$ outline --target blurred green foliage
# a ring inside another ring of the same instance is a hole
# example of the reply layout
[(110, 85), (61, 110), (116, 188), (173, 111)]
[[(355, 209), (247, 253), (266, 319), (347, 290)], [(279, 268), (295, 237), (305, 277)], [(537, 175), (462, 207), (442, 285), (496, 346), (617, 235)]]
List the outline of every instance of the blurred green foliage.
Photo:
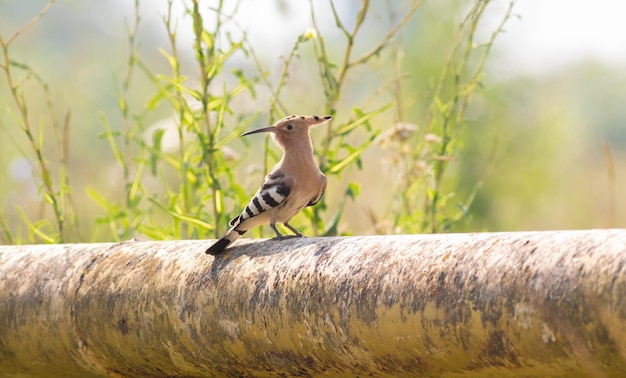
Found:
[(2, 243), (125, 240), (139, 235), (157, 239), (216, 237), (225, 231), (227, 223), (255, 191), (265, 172), (278, 160), (280, 151), (267, 140), (262, 144), (238, 138), (243, 131), (272, 123), (287, 114), (336, 114), (333, 122), (312, 131), (317, 159), (330, 180), (325, 200), (294, 219), (294, 225), (314, 235), (570, 228), (616, 226), (625, 224), (618, 198), (626, 133), (622, 126), (626, 117), (618, 95), (625, 87), (623, 76), (618, 81), (604, 76), (605, 68), (593, 63), (548, 77), (511, 77), (495, 82), (484, 65), (515, 7), (493, 7), (493, 1), (439, 2), (325, 2), (311, 1), (295, 8), (288, 2), (263, 2), (284, 25), (299, 19), (298, 33), (280, 33), (281, 43), (267, 38), (266, 28), (281, 30), (272, 20), (249, 16), (251, 2), (193, 1), (178, 2), (102, 2), (91, 4), (35, 1), (17, 5), (0, 2), (0, 103), (0, 167), (5, 178), (0, 184)]

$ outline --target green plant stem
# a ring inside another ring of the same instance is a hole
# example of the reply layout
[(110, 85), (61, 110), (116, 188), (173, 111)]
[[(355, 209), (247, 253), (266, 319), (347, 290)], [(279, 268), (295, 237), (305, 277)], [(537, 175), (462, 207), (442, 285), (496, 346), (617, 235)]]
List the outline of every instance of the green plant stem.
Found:
[(20, 115), (21, 128), (30, 143), (33, 150), (36, 156), (40, 170), (45, 200), (49, 202), (52, 206), (58, 229), (58, 241), (62, 243), (65, 239), (65, 232), (64, 227), (65, 219), (64, 210), (56, 192), (54, 186), (49, 168), (43, 156), (42, 146), (35, 136), (32, 130), (27, 112), (27, 107), (24, 98), (18, 94), (18, 87), (14, 82), (11, 67), (14, 63), (11, 61), (9, 53), (9, 46), (16, 38), (38, 22), (49, 10), (56, 0), (51, 0), (43, 7), (41, 11), (20, 29), (10, 36), (6, 41), (0, 36), (0, 48), (3, 53), (3, 63), (1, 67), (5, 73), (7, 83), (11, 90), (11, 95)]
[[(177, 127), (179, 142), (179, 160), (181, 168), (180, 172), (181, 186), (180, 195), (182, 198), (180, 202), (183, 204), (182, 212), (187, 214), (192, 206), (192, 199), (190, 184), (188, 179), (187, 170), (188, 163), (186, 157), (186, 147), (184, 127), (184, 119), (187, 112), (181, 86), (177, 85), (174, 88), (176, 100), (178, 107), (178, 127)], [(181, 77), (178, 50), (176, 40), (176, 32), (175, 28), (172, 24), (172, 0), (168, 1), (168, 10), (164, 21), (166, 27), (171, 50), (171, 54), (173, 58), (172, 70), (173, 80), (176, 83), (181, 83)], [(189, 237), (185, 222), (180, 222), (180, 234)]]
[[(212, 78), (209, 74), (208, 64), (214, 59), (216, 41), (206, 48), (206, 54), (202, 45), (203, 37), (203, 24), (200, 12), (198, 0), (193, 0), (193, 7), (192, 11), (195, 43), (196, 59), (199, 65), (201, 102), (203, 111), (202, 123), (204, 123), (206, 134), (208, 138), (208, 145), (205, 147), (209, 150), (205, 155), (212, 194), (211, 199), (213, 213), (213, 217), (215, 221), (215, 238), (219, 237), (220, 227), (220, 215), (218, 201), (219, 182), (215, 172), (214, 150), (215, 150), (216, 135), (214, 134), (209, 115), (209, 102), (210, 98), (209, 85)], [(220, 0), (218, 5), (215, 11), (217, 16), (214, 37), (219, 34), (221, 27), (221, 14), (223, 7), (223, 0)]]
[[(323, 81), (326, 94), (326, 111), (334, 115), (336, 106), (341, 94), (344, 83), (350, 69), (354, 67), (365, 63), (380, 52), (398, 32), (402, 27), (406, 25), (414, 13), (422, 3), (422, 0), (415, 1), (406, 13), (402, 20), (394, 25), (378, 43), (371, 49), (357, 58), (351, 59), (353, 49), (356, 37), (360, 30), (366, 18), (369, 7), (369, 0), (363, 0), (356, 18), (355, 24), (352, 30), (348, 31), (343, 24), (337, 12), (332, 0), (330, 2), (336, 25), (342, 32), (346, 39), (346, 45), (339, 71), (336, 77), (331, 74), (331, 69), (327, 52), (323, 38), (319, 38), (318, 46), (314, 46), (320, 73), (320, 76), (327, 79)], [(333, 138), (333, 123), (329, 122), (326, 127), (326, 138), (320, 158), (320, 163), (325, 165)], [(313, 25), (316, 25), (316, 19), (313, 10), (313, 2), (310, 0), (310, 5)]]
[(128, 98), (131, 83), (135, 69), (135, 65), (137, 58), (137, 46), (136, 37), (141, 19), (140, 14), (140, 4), (139, 0), (135, 0), (134, 5), (134, 16), (132, 24), (127, 31), (128, 41), (128, 58), (125, 75), (122, 84), (121, 98), (120, 105), (122, 114), (123, 130), (123, 148), (124, 153), (118, 161), (122, 166), (124, 181), (125, 199), (128, 223), (123, 227), (123, 238), (130, 238), (135, 232), (132, 220), (137, 216), (137, 207), (132, 193), (133, 179), (130, 174), (129, 166), (127, 160), (131, 153), (131, 144), (134, 132), (133, 122), (131, 119)]
[[(485, 61), (496, 38), (503, 31), (503, 27), (510, 18), (515, 1), (511, 1), (505, 15), (485, 46), (466, 82), (461, 82), (471, 57), (472, 51), (476, 48), (474, 38), (476, 30), (490, 1), (477, 1), (459, 25), (451, 51), (442, 70), (424, 121), (424, 126), (419, 143), (424, 144), (423, 136), (431, 127), (436, 110), (442, 119), (440, 141), (433, 164), (431, 195), (425, 196), (423, 208), (424, 213), (423, 228), (428, 228), (431, 233), (439, 232), (440, 225), (437, 219), (441, 197), (441, 190), (444, 174), (450, 160), (450, 147), (457, 138), (463, 124), (466, 110), (471, 100), (474, 86), (479, 82)], [(438, 108), (442, 100), (444, 87), (451, 81), (452, 99), (445, 106), (443, 110)], [(419, 152), (423, 148), (417, 148)]]

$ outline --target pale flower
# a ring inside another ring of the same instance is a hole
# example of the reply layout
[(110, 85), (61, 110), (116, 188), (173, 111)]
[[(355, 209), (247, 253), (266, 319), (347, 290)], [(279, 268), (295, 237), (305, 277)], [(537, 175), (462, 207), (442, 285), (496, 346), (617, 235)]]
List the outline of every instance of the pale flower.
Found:
[(309, 28), (305, 31), (304, 36), (306, 40), (316, 39), (317, 37), (317, 32), (316, 30), (312, 28)]

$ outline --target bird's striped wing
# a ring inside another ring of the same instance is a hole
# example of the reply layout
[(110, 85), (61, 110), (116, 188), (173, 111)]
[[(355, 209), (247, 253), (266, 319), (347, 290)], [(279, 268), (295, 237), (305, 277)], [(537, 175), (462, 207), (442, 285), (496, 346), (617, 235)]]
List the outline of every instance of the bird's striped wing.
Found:
[(240, 215), (230, 221), (230, 226), (235, 227), (243, 222), (247, 219), (257, 216), (262, 213), (277, 207), (285, 201), (291, 190), (295, 181), (293, 177), (284, 175), (281, 171), (271, 172), (266, 177), (262, 186), (253, 197)]

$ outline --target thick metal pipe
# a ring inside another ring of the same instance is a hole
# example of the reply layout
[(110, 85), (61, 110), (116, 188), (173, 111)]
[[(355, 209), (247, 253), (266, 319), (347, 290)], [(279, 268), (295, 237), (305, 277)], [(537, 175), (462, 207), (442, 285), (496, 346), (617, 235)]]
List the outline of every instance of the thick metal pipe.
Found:
[(217, 259), (203, 253), (212, 241), (131, 242), (100, 244), (1, 246), (0, 251), (0, 376), (30, 377), (107, 376), (141, 377), (268, 376), (470, 376), (598, 376), (617, 377), (626, 374), (626, 230), (536, 232), (315, 238), (278, 241), (242, 240)]

